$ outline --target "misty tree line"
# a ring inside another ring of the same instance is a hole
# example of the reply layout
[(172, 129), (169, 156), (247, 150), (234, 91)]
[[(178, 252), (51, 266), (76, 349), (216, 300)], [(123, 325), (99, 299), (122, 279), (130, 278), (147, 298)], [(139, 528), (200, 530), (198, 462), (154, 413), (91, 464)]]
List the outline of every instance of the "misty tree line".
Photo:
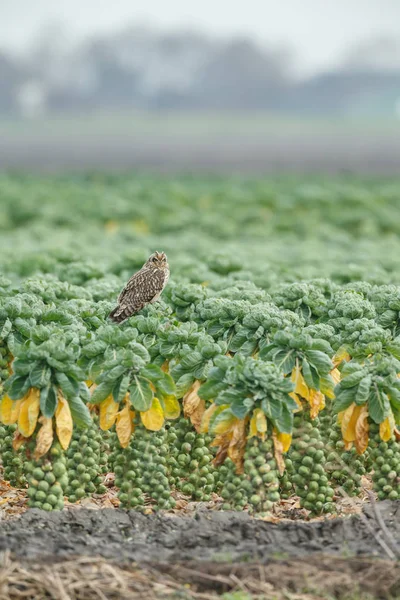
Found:
[(40, 112), (80, 112), (90, 110), (146, 109), (157, 110), (230, 110), (247, 111), (262, 110), (303, 115), (341, 115), (354, 113), (388, 115), (394, 113), (400, 97), (400, 66), (398, 49), (382, 42), (372, 42), (364, 48), (353, 49), (347, 60), (335, 70), (302, 79), (294, 77), (291, 52), (268, 48), (247, 39), (222, 40), (200, 34), (181, 32), (166, 34), (138, 28), (133, 28), (120, 32), (96, 37), (72, 48), (57, 44), (55, 37), (50, 42), (45, 40), (23, 58), (0, 51), (0, 113), (4, 115), (25, 114)]

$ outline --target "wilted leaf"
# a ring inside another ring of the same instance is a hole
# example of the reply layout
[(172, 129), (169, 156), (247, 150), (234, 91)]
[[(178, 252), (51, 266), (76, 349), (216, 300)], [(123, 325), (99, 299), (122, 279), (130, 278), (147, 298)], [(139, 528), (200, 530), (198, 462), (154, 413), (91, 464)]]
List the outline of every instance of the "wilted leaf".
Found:
[(246, 430), (247, 426), (248, 418), (244, 420), (238, 418), (232, 429), (232, 436), (229, 444), (228, 451), (228, 456), (236, 466), (236, 473), (239, 474), (243, 473), (244, 456), (246, 445)]
[(205, 411), (205, 401), (198, 396), (198, 391), (200, 387), (200, 381), (195, 381), (190, 389), (183, 398), (184, 417), (189, 418), (196, 431), (199, 432), (201, 427), (202, 418)]
[(282, 476), (285, 470), (285, 464), (284, 460), (283, 455), (284, 450), (282, 441), (279, 439), (277, 430), (273, 430), (273, 434), (272, 434), (274, 445), (274, 454), (278, 469), (280, 475)]
[(394, 429), (394, 434), (397, 441), (400, 441), (400, 431), (396, 426)]
[(55, 415), (56, 425), (56, 430), (58, 438), (63, 449), (66, 450), (69, 446), (71, 439), (73, 431), (73, 422), (71, 412), (67, 401), (60, 393), (58, 396), (58, 403)]
[(381, 423), (380, 424), (379, 428), (380, 438), (385, 442), (389, 441), (392, 437), (394, 432), (395, 427), (395, 423), (392, 411), (387, 418)]
[(213, 403), (206, 409), (203, 415), (200, 430), (199, 432), (203, 434), (208, 433), (211, 419), (218, 407)]
[(141, 420), (146, 429), (153, 431), (159, 431), (162, 427), (164, 423), (164, 413), (160, 402), (158, 398), (154, 397), (151, 408), (147, 411), (140, 413)]
[(119, 404), (115, 402), (113, 396), (109, 395), (106, 399), (101, 402), (99, 406), (100, 414), (100, 428), (104, 431), (109, 430), (114, 424), (116, 420), (117, 415), (119, 408)]
[(368, 412), (368, 408), (366, 405), (362, 405), (359, 414), (355, 427), (355, 441), (354, 441), (357, 452), (360, 455), (364, 453), (368, 446), (369, 440), (369, 431)]
[(27, 441), (25, 437), (17, 430), (16, 429), (13, 436), (12, 447), (14, 451), (18, 451), (25, 442)]
[(325, 397), (322, 392), (314, 389), (309, 389), (309, 396), (308, 400), (310, 407), (310, 415), (311, 419), (316, 418), (321, 410), (325, 409)]
[(128, 400), (122, 410), (118, 412), (116, 420), (116, 432), (121, 446), (125, 448), (129, 445), (130, 439), (134, 431), (134, 424), (135, 412), (131, 408), (130, 404)]
[(36, 388), (31, 388), (22, 401), (19, 412), (18, 421), (18, 429), (23, 436), (27, 438), (33, 434), (35, 430), (39, 414), (40, 404), (40, 390)]
[(211, 447), (217, 447), (218, 449), (215, 457), (213, 461), (214, 466), (218, 467), (224, 462), (228, 455), (228, 451), (229, 447), (232, 437), (232, 431), (227, 432), (229, 433), (222, 434), (215, 437), (211, 444)]
[(53, 427), (52, 418), (48, 418), (42, 415), (39, 419), (39, 423), (42, 425), (37, 434), (36, 439), (36, 445), (35, 450), (33, 456), (35, 460), (37, 460), (46, 454), (49, 450), (53, 442)]

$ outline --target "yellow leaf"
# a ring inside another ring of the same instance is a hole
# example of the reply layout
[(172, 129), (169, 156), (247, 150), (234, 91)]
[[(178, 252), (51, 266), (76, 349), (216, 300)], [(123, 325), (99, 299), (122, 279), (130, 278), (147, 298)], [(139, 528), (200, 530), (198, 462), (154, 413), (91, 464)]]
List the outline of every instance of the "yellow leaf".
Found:
[(199, 381), (195, 381), (190, 390), (186, 394), (183, 399), (184, 417), (189, 418), (196, 431), (199, 432), (200, 430), (203, 415), (205, 411), (205, 401), (198, 396), (197, 392), (200, 386), (201, 385)]
[(169, 371), (169, 360), (165, 360), (161, 367), (162, 371), (168, 373)]
[(257, 430), (261, 435), (262, 433), (262, 438), (264, 439), (265, 434), (267, 431), (267, 421), (266, 417), (264, 413), (261, 409), (258, 409), (256, 415), (256, 424)]
[(23, 399), (21, 399), (14, 401), (6, 394), (0, 402), (0, 421), (5, 425), (11, 425), (15, 424), (18, 420), (20, 408), (22, 403)]
[(336, 353), (333, 358), (333, 363), (335, 368), (344, 361), (349, 362), (351, 359), (350, 355), (344, 347), (341, 347)]
[(232, 431), (238, 419), (228, 410), (220, 413), (214, 422), (212, 428), (212, 434), (217, 435), (221, 435), (226, 433)]
[(37, 460), (46, 454), (49, 450), (53, 442), (53, 426), (52, 419), (42, 416), (39, 418), (39, 422), (42, 425), (37, 434), (35, 452), (34, 450), (33, 458)]
[(354, 442), (356, 439), (356, 433), (355, 429), (358, 418), (361, 410), (361, 406), (357, 406), (353, 402), (346, 410), (339, 413), (339, 417), (341, 424), (342, 437), (345, 442)]
[(307, 385), (301, 372), (300, 366), (298, 364), (293, 368), (291, 376), (291, 380), (295, 385), (294, 393), (308, 400), (309, 396), (309, 389)]
[(272, 434), (273, 438), (274, 446), (274, 455), (278, 468), (279, 474), (282, 476), (285, 470), (285, 463), (283, 457), (283, 445), (282, 441), (278, 438), (278, 432), (274, 429)]
[(112, 234), (118, 231), (119, 227), (119, 226), (118, 222), (111, 220), (110, 220), (106, 222), (104, 226), (107, 233), (111, 233)]
[(57, 408), (55, 413), (56, 429), (57, 435), (61, 445), (64, 450), (68, 448), (70, 443), (73, 431), (73, 422), (71, 413), (69, 405), (66, 399), (59, 392), (58, 397), (58, 403)]
[(291, 445), (292, 439), (292, 435), (290, 434), (277, 432), (277, 439), (281, 442), (282, 446), (282, 450), (285, 454), (288, 451)]
[(341, 379), (341, 375), (339, 370), (335, 367), (330, 373), (330, 374), (334, 381), (335, 385), (339, 384)]
[(110, 394), (106, 399), (101, 402), (99, 406), (100, 414), (100, 428), (104, 431), (109, 430), (114, 424), (116, 420), (117, 415), (119, 408), (119, 403), (115, 402), (113, 396)]
[(211, 404), (205, 411), (203, 415), (201, 424), (199, 432), (203, 434), (208, 433), (210, 421), (212, 416), (218, 408), (215, 404)]
[(129, 403), (126, 403), (123, 409), (118, 412), (116, 419), (116, 432), (121, 446), (125, 448), (129, 445), (130, 439), (134, 431), (134, 423), (135, 413), (130, 407)]
[(368, 407), (364, 404), (361, 408), (355, 427), (355, 446), (358, 454), (363, 454), (367, 448), (369, 441), (369, 432), (368, 411)]
[(232, 435), (227, 452), (229, 457), (236, 466), (236, 473), (239, 474), (243, 473), (244, 456), (245, 452), (246, 444), (246, 433), (247, 423), (248, 419), (242, 420), (237, 419), (232, 429)]
[(325, 397), (321, 392), (314, 389), (309, 389), (309, 396), (308, 400), (310, 407), (310, 417), (313, 419), (317, 417), (319, 413), (325, 406)]
[(250, 423), (248, 437), (248, 439), (258, 436), (257, 425), (257, 420), (256, 415), (254, 410), (251, 418), (250, 421)]
[(301, 401), (298, 395), (293, 392), (290, 392), (288, 395), (297, 403), (298, 407), (298, 411), (297, 410), (294, 412), (297, 412), (301, 410), (303, 410), (303, 406)]
[(180, 416), (181, 410), (180, 404), (175, 395), (172, 395), (163, 397), (164, 407), (164, 415), (166, 419), (176, 419)]
[(381, 439), (385, 442), (389, 441), (392, 437), (394, 432), (395, 427), (395, 423), (394, 419), (393, 414), (391, 411), (389, 415), (382, 423), (380, 423), (379, 431)]
[(40, 408), (40, 390), (36, 388), (31, 388), (23, 399), (20, 407), (18, 419), (18, 429), (23, 436), (27, 438), (31, 436), (34, 433), (36, 426)]
[(140, 413), (141, 420), (146, 429), (153, 431), (159, 431), (162, 427), (164, 423), (164, 413), (162, 407), (158, 398), (154, 397), (151, 408), (147, 411)]
[(264, 440), (265, 438), (265, 434), (267, 430), (267, 421), (264, 413), (261, 408), (257, 408), (253, 410), (252, 417), (251, 416), (250, 425), (248, 439), (252, 437), (256, 436)]

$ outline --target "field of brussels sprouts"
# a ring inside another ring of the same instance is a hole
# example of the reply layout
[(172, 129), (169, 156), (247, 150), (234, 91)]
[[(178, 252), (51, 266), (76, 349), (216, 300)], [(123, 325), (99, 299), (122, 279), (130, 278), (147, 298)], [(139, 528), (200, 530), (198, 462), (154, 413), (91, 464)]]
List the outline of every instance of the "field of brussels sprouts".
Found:
[[(185, 507), (240, 511), (277, 523), (282, 517), (304, 519), (356, 512), (370, 499), (395, 501), (400, 498), (400, 181), (287, 177), (271, 179), (167, 177), (95, 174), (46, 177), (10, 174), (0, 176), (0, 395), (0, 443), (2, 491), (21, 490), (23, 507), (54, 511), (112, 498), (114, 505), (151, 515), (157, 511), (185, 512)], [(112, 324), (107, 317), (126, 281), (156, 249), (167, 253), (172, 275), (159, 303), (150, 305), (121, 325)]]

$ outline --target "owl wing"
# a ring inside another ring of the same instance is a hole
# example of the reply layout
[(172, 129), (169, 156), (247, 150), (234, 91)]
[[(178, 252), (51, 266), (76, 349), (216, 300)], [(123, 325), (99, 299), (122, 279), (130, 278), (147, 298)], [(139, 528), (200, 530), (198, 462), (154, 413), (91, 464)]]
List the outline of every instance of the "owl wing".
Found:
[(156, 295), (162, 291), (165, 279), (165, 275), (161, 271), (143, 268), (132, 276), (120, 294), (118, 300), (118, 305), (110, 315), (113, 320), (120, 322), (139, 311), (154, 299)]

